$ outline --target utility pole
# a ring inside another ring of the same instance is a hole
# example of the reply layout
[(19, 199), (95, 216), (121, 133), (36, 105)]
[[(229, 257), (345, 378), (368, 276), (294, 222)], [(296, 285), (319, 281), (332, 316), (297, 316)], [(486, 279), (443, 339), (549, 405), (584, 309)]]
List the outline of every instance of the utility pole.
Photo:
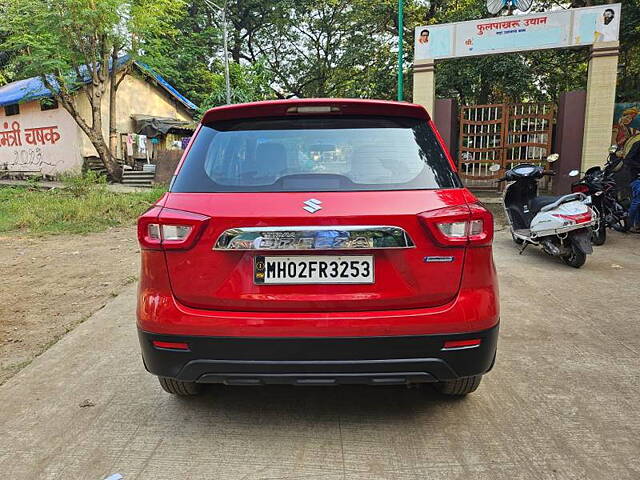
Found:
[(209, 0), (204, 0), (207, 5), (216, 9), (222, 12), (223, 36), (224, 59), (225, 67), (226, 100), (227, 105), (231, 104), (230, 72), (229, 69), (228, 46), (227, 41), (227, 22), (226, 18), (227, 6), (227, 0), (225, 0), (222, 8), (216, 4)]
[(398, 63), (397, 70), (398, 68), (397, 77), (397, 101), (404, 101), (403, 86), (403, 65), (404, 61), (403, 40), (403, 28), (404, 18), (403, 6), (404, 0), (398, 0)]

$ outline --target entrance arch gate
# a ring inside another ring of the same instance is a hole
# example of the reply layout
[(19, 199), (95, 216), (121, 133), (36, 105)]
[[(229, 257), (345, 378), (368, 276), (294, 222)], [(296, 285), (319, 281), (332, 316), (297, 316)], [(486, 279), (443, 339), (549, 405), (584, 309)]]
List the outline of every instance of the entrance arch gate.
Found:
[[(575, 126), (584, 130), (581, 155), (581, 169), (585, 170), (590, 167), (601, 163), (603, 155), (609, 148), (614, 105), (618, 63), (621, 3), (580, 8), (535, 13), (526, 15), (509, 15), (455, 23), (418, 26), (415, 30), (415, 51), (413, 93), (413, 101), (424, 106), (430, 114), (434, 116), (435, 98), (435, 75), (437, 62), (446, 59), (558, 48), (591, 47), (587, 84), (584, 124)], [(476, 135), (487, 143), (482, 146), (467, 143), (461, 146), (467, 148), (466, 152), (473, 154), (471, 171), (463, 174), (477, 177), (473, 181), (481, 181), (483, 165), (476, 165), (483, 158), (495, 158), (500, 160), (503, 166), (513, 157), (513, 152), (539, 152), (542, 147), (538, 145), (517, 145), (521, 143), (546, 143), (533, 140), (512, 142), (500, 129), (509, 113), (503, 106), (500, 110), (502, 123), (486, 120), (495, 130)], [(479, 121), (466, 116), (468, 133), (473, 131), (472, 122)], [(527, 129), (526, 136), (541, 135), (545, 133), (534, 134)], [(479, 106), (490, 112), (492, 106)], [(518, 120), (517, 116), (522, 114), (513, 113), (512, 120)], [(510, 141), (516, 150), (508, 148)]]

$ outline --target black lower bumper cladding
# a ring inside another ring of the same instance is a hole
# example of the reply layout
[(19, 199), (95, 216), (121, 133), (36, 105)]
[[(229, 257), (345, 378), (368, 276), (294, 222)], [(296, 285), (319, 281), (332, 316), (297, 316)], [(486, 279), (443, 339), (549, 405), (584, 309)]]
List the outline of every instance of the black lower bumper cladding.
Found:
[[(138, 330), (144, 363), (148, 371), (159, 376), (202, 383), (223, 383), (233, 385), (287, 384), (306, 385), (323, 385), (364, 383), (378, 385), (435, 382), (482, 374), (490, 370), (495, 358), (499, 325), (487, 330), (461, 334), (373, 337), (299, 338), (214, 337), (161, 335)], [(479, 347), (443, 350), (444, 341), (481, 339)], [(176, 350), (155, 347), (152, 341), (186, 343), (189, 350)]]

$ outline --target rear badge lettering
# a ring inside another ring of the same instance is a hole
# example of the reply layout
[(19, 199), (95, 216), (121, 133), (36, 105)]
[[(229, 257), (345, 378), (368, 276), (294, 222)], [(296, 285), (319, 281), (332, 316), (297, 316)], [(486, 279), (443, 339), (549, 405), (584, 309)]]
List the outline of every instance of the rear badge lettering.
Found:
[(426, 256), (428, 257), (424, 257), (424, 262), (427, 263), (446, 263), (455, 261), (453, 256)]

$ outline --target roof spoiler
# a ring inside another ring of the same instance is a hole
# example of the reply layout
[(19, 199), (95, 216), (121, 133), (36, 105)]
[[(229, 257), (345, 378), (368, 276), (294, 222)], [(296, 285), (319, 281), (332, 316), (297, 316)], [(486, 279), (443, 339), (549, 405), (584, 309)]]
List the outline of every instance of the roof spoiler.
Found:
[(204, 114), (201, 123), (206, 124), (214, 123), (218, 121), (262, 117), (279, 117), (313, 115), (378, 115), (416, 118), (427, 121), (431, 118), (423, 106), (409, 103), (378, 100), (344, 99), (328, 99), (296, 99), (267, 101), (221, 106), (209, 110)]

